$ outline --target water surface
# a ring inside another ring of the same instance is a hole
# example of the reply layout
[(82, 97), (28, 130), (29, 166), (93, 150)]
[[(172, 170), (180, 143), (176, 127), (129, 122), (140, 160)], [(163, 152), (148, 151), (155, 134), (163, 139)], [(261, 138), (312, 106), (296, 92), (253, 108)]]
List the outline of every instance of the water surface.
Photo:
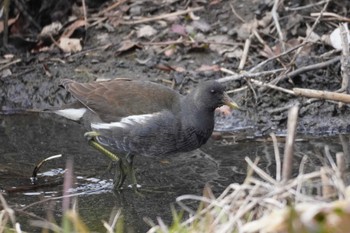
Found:
[[(110, 161), (98, 152), (88, 146), (83, 136), (85, 131), (80, 125), (55, 115), (31, 113), (22, 115), (0, 116), (0, 188), (5, 193), (5, 197), (11, 207), (15, 209), (23, 230), (40, 232), (40, 228), (32, 228), (29, 220), (46, 219), (52, 214), (59, 222), (62, 212), (63, 178), (67, 160), (73, 161), (74, 174), (73, 179), (73, 187), (70, 191), (71, 201), (76, 203), (83, 220), (91, 230), (98, 232), (105, 232), (101, 220), (109, 222), (116, 212), (121, 210), (124, 217), (126, 232), (146, 232), (149, 228), (144, 219), (149, 219), (156, 222), (158, 217), (162, 218), (166, 224), (171, 222), (171, 204), (179, 209), (175, 202), (176, 197), (186, 194), (201, 194), (206, 183), (210, 185), (216, 195), (222, 192), (229, 184), (244, 181), (247, 166), (244, 158), (248, 157), (253, 161), (257, 156), (262, 157), (258, 165), (274, 177), (275, 167), (273, 148), (271, 142), (265, 139), (259, 140), (243, 140), (235, 143), (234, 137), (218, 140), (210, 140), (201, 150), (162, 158), (135, 157), (135, 166), (138, 182), (144, 190), (142, 197), (127, 188), (120, 192), (113, 192), (113, 172), (106, 171)], [(307, 156), (308, 160), (304, 167), (307, 172), (320, 168), (324, 159), (324, 149), (327, 144), (332, 154), (344, 150), (344, 146), (349, 145), (349, 140), (348, 136), (342, 136), (342, 144), (338, 136), (319, 138), (305, 138), (296, 144), (295, 175), (297, 174), (300, 161), (303, 156)], [(50, 161), (41, 168), (38, 179), (38, 187), (31, 184), (30, 179), (34, 166), (43, 159), (56, 154), (63, 154), (62, 158)], [(280, 143), (280, 151), (283, 155), (283, 143)]]

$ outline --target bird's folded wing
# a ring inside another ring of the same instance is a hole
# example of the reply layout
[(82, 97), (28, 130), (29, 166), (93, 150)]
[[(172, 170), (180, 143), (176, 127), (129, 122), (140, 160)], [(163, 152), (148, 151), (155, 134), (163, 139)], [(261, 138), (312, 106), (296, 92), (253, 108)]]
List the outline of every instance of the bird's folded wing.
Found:
[(179, 104), (180, 98), (180, 94), (162, 85), (149, 82), (122, 80), (115, 80), (103, 82), (80, 83), (67, 80), (63, 80), (62, 84), (67, 90), (85, 106), (99, 115), (104, 122), (108, 122), (117, 121), (124, 117), (132, 115), (149, 114), (169, 109), (172, 110)]

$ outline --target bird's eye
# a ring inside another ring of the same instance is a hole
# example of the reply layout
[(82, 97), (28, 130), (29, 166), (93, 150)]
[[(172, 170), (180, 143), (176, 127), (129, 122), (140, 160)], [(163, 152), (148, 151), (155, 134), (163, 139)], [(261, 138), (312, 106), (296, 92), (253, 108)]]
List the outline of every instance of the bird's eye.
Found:
[(215, 94), (217, 92), (213, 89), (212, 89), (209, 91), (213, 94)]

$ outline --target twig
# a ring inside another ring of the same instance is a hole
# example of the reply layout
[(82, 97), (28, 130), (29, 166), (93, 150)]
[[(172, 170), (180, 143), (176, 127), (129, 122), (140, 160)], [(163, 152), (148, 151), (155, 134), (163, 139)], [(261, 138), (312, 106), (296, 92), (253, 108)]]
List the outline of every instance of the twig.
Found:
[(293, 90), (294, 94), (298, 96), (302, 96), (306, 97), (322, 99), (327, 100), (339, 101), (345, 103), (350, 104), (350, 95), (341, 93), (332, 92), (326, 91), (322, 91), (310, 89), (297, 88), (293, 88)]
[(305, 164), (307, 161), (308, 156), (304, 155), (301, 162), (300, 162), (298, 175), (296, 179), (295, 180), (297, 181), (296, 192), (296, 198), (295, 196), (296, 202), (300, 201), (302, 195), (301, 191), (303, 183), (303, 179), (302, 178), (304, 175), (304, 170)]
[(308, 43), (310, 42), (303, 42), (303, 43), (296, 46), (280, 54), (274, 56), (268, 59), (261, 62), (257, 65), (249, 70), (249, 72), (253, 72), (262, 67), (269, 62), (273, 60), (277, 59), (290, 53), (294, 51), (295, 50), (300, 49), (298, 48), (302, 47)]
[[(223, 82), (234, 81), (239, 80), (245, 78), (251, 78), (264, 76), (274, 74), (278, 73), (276, 72), (284, 71), (284, 69), (274, 69), (276, 70), (265, 71), (254, 73), (249, 73), (251, 72), (241, 74), (233, 75), (224, 77), (217, 80), (219, 82)], [(227, 72), (227, 69), (225, 69), (225, 72)]]
[(230, 5), (230, 6), (233, 13), (241, 22), (246, 23), (244, 19), (236, 12), (231, 2)]
[(255, 34), (252, 34), (246, 39), (243, 51), (242, 57), (240, 61), (240, 63), (238, 67), (239, 70), (242, 70), (243, 69), (247, 59), (249, 50), (251, 43), (252, 36)]
[(17, 59), (15, 60), (10, 62), (0, 67), (0, 71), (1, 71), (10, 66), (14, 64), (18, 63), (22, 61), (21, 59)]
[(299, 107), (297, 105), (292, 107), (289, 111), (288, 115), (287, 130), (287, 134), (285, 146), (284, 157), (283, 163), (282, 178), (283, 181), (286, 182), (290, 179), (292, 172), (293, 159), (294, 149), (294, 144), (296, 133), (298, 114)]
[(196, 7), (194, 8), (190, 8), (186, 10), (179, 11), (172, 13), (156, 16), (148, 18), (145, 18), (137, 20), (125, 21), (121, 21), (120, 24), (129, 25), (131, 25), (143, 23), (155, 21), (171, 17), (173, 17), (185, 14), (192, 12), (199, 11), (204, 9), (204, 7)]
[[(318, 17), (322, 14), (324, 18), (324, 20), (335, 20), (335, 19), (339, 21), (341, 21), (350, 22), (350, 18), (345, 17), (332, 12), (325, 12), (321, 13), (311, 13), (310, 16), (314, 17)], [(325, 17), (329, 17), (330, 18), (325, 18)], [(331, 18), (332, 17), (334, 18)]]
[(16, 218), (14, 214), (14, 210), (9, 207), (2, 193), (0, 193), (0, 204), (2, 205), (2, 209), (7, 213), (10, 219), (13, 226), (15, 226), (16, 222)]
[(304, 73), (312, 70), (319, 69), (326, 67), (333, 64), (334, 63), (338, 62), (340, 60), (340, 56), (337, 56), (327, 61), (307, 66), (302, 67), (289, 73), (284, 75), (284, 76), (279, 77), (272, 81), (272, 83), (276, 84), (277, 82), (290, 78), (292, 78), (302, 73)]
[(140, 45), (156, 45), (163, 46), (181, 44), (199, 44), (197, 43), (212, 44), (224, 45), (233, 46), (239, 46), (242, 44), (240, 43), (235, 43), (223, 42), (207, 41), (205, 40), (201, 41), (185, 40), (181, 39), (181, 40), (161, 41), (157, 42), (139, 42)]
[(274, 179), (264, 171), (253, 163), (250, 159), (249, 157), (245, 157), (245, 160), (248, 164), (255, 172), (257, 174), (263, 179), (271, 184), (276, 185), (277, 185), (277, 183), (275, 179)]
[(120, 5), (124, 3), (125, 2), (127, 1), (125, 0), (121, 0), (119, 1), (118, 1), (114, 3), (110, 6), (105, 9), (97, 14), (99, 16), (101, 16), (110, 11), (116, 8)]
[[(319, 23), (321, 18), (323, 14), (327, 8), (330, 0), (327, 0), (319, 15), (315, 21), (310, 29), (310, 30), (305, 39), (304, 40), (304, 41), (308, 41), (317, 24)], [(303, 47), (300, 47), (294, 55), (290, 62), (290, 64), (293, 64), (300, 53)]]
[(275, 156), (276, 170), (276, 179), (279, 183), (281, 180), (281, 162), (279, 150), (278, 145), (277, 139), (275, 134), (273, 133), (271, 133), (270, 136), (273, 142), (274, 152)]
[(84, 27), (86, 31), (87, 29), (88, 24), (87, 15), (87, 10), (85, 0), (82, 0), (83, 14), (84, 20), (85, 22)]
[(327, 167), (322, 167), (320, 168), (321, 174), (322, 192), (322, 196), (325, 198), (329, 198), (333, 197), (336, 193), (334, 188), (331, 185), (331, 180), (328, 176), (326, 171), (327, 169)]
[(264, 83), (260, 81), (254, 79), (250, 79), (250, 81), (256, 85), (263, 87), (267, 87), (272, 89), (280, 91), (293, 95), (295, 95), (294, 91), (280, 87), (277, 86), (272, 84), (266, 83)]
[(240, 92), (245, 90), (248, 89), (248, 86), (242, 86), (244, 87), (233, 89), (234, 90), (225, 91), (229, 94)]
[(278, 9), (279, 4), (279, 0), (274, 0), (274, 4), (271, 12), (272, 16), (273, 17), (276, 28), (277, 31), (279, 36), (280, 42), (282, 46), (283, 51), (285, 51), (284, 38), (279, 22), (279, 16), (277, 11)]
[[(323, 4), (324, 3), (328, 1), (326, 0), (322, 0), (324, 1), (321, 1), (309, 4), (304, 6), (296, 7), (285, 7), (285, 10), (288, 11), (294, 11), (301, 10), (313, 7), (319, 5)], [(319, 14), (318, 12), (317, 14)]]
[(8, 44), (8, 38), (9, 26), (8, 24), (9, 20), (10, 2), (12, 1), (8, 0), (4, 0), (2, 5), (3, 13), (3, 28), (4, 26), (3, 33), (3, 44), (5, 48)]
[(247, 79), (246, 82), (247, 80), (247, 84), (248, 86), (251, 90), (253, 94), (255, 101), (255, 105), (257, 105), (258, 98), (255, 90), (252, 85), (250, 81), (252, 79)]
[(272, 109), (267, 109), (267, 112), (270, 114), (274, 114), (278, 113), (283, 112), (289, 109), (296, 104), (300, 104), (298, 103), (290, 103), (290, 104), (280, 107)]

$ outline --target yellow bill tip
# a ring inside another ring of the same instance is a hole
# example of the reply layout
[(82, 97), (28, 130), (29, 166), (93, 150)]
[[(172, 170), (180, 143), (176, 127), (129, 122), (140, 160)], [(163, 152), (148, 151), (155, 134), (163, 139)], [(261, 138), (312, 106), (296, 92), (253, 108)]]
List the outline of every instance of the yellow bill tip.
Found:
[(240, 109), (238, 104), (235, 102), (225, 93), (224, 97), (223, 98), (223, 103), (228, 106), (232, 109)]

